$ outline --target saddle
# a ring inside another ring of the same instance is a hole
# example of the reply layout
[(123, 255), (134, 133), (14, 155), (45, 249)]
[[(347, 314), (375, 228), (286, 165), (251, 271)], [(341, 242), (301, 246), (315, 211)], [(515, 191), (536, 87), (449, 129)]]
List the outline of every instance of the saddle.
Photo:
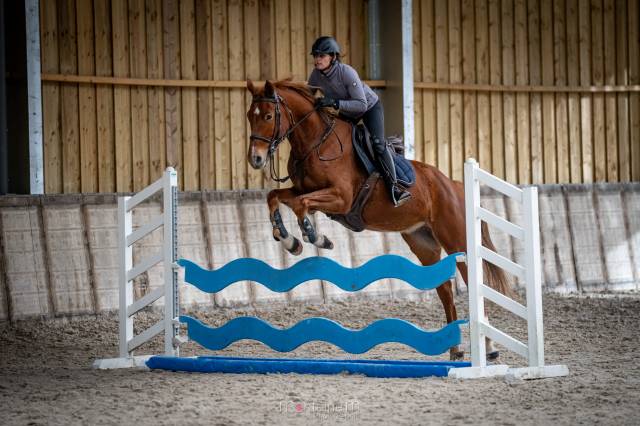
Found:
[[(357, 195), (352, 204), (350, 211), (344, 215), (334, 214), (326, 214), (329, 218), (338, 222), (347, 228), (355, 232), (360, 232), (364, 230), (366, 226), (362, 218), (362, 212), (370, 197), (377, 183), (381, 176), (377, 166), (378, 164), (368, 130), (363, 124), (356, 124), (352, 122), (352, 144), (360, 165), (366, 173), (368, 177), (360, 188)], [(415, 172), (410, 161), (404, 158), (404, 142), (401, 136), (392, 136), (386, 139), (394, 149), (394, 161), (396, 168), (396, 172), (398, 183), (408, 188), (415, 183)]]

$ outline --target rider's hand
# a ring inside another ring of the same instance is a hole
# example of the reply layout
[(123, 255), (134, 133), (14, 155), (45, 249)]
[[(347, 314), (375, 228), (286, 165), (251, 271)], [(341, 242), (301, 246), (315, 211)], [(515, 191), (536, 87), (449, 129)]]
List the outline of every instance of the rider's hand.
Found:
[(316, 101), (316, 106), (321, 107), (331, 107), (337, 109), (339, 109), (339, 105), (338, 100), (328, 97), (321, 97), (323, 98), (318, 98)]

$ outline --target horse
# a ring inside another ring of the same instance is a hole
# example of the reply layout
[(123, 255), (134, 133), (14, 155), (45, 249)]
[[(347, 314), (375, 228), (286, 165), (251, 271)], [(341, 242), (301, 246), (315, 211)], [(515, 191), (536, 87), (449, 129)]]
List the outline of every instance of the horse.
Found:
[[(317, 211), (330, 215), (344, 215), (349, 212), (356, 197), (368, 176), (359, 164), (352, 143), (352, 123), (329, 114), (327, 110), (315, 106), (317, 88), (289, 80), (273, 81), (267, 80), (261, 88), (247, 79), (247, 90), (252, 94), (252, 102), (246, 114), (251, 130), (247, 160), (253, 169), (263, 169), (271, 162), (271, 177), (280, 181), (291, 179), (292, 187), (272, 190), (268, 193), (267, 201), (274, 239), (278, 241), (293, 255), (300, 255), (303, 244), (285, 228), (279, 209), (282, 203), (290, 208), (297, 217), (304, 241), (323, 249), (333, 249), (333, 242), (314, 228), (309, 216)], [(442, 248), (448, 253), (466, 252), (466, 239), (464, 189), (461, 182), (450, 179), (433, 166), (412, 160), (416, 176), (414, 185), (409, 188), (412, 197), (405, 203), (395, 208), (384, 184), (378, 179), (361, 213), (366, 229), (383, 232), (398, 232), (423, 265), (430, 265), (440, 261)], [(510, 283), (502, 269), (488, 262), (484, 262), (485, 279), (490, 287), (503, 294), (511, 294)], [(457, 320), (452, 282), (448, 281), (437, 288), (437, 293), (443, 305), (447, 323)], [(273, 160), (279, 146), (287, 138), (291, 149), (287, 165), (288, 177), (276, 178)], [(486, 225), (482, 223), (482, 242), (488, 249), (495, 250)], [(498, 359), (499, 353), (487, 337), (487, 359), (492, 360)], [(450, 359), (461, 360), (465, 354), (456, 346), (450, 349)], [(465, 262), (459, 262), (457, 266), (463, 280), (467, 284), (467, 268)]]

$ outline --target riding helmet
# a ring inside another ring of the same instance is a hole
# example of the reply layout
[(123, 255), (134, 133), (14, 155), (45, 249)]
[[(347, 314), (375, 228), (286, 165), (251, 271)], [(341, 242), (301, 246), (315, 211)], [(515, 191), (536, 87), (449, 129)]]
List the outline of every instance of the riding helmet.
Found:
[(311, 55), (322, 54), (340, 54), (340, 47), (336, 40), (332, 37), (328, 36), (322, 36), (317, 39), (313, 44), (311, 50)]

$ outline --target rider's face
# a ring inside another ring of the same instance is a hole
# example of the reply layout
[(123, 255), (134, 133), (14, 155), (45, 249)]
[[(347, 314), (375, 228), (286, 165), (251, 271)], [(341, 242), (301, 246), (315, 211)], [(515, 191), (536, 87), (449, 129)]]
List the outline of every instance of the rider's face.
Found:
[(331, 64), (332, 57), (331, 55), (323, 54), (317, 54), (315, 55), (314, 56), (314, 62), (315, 68), (319, 70), (320, 71), (325, 71)]

